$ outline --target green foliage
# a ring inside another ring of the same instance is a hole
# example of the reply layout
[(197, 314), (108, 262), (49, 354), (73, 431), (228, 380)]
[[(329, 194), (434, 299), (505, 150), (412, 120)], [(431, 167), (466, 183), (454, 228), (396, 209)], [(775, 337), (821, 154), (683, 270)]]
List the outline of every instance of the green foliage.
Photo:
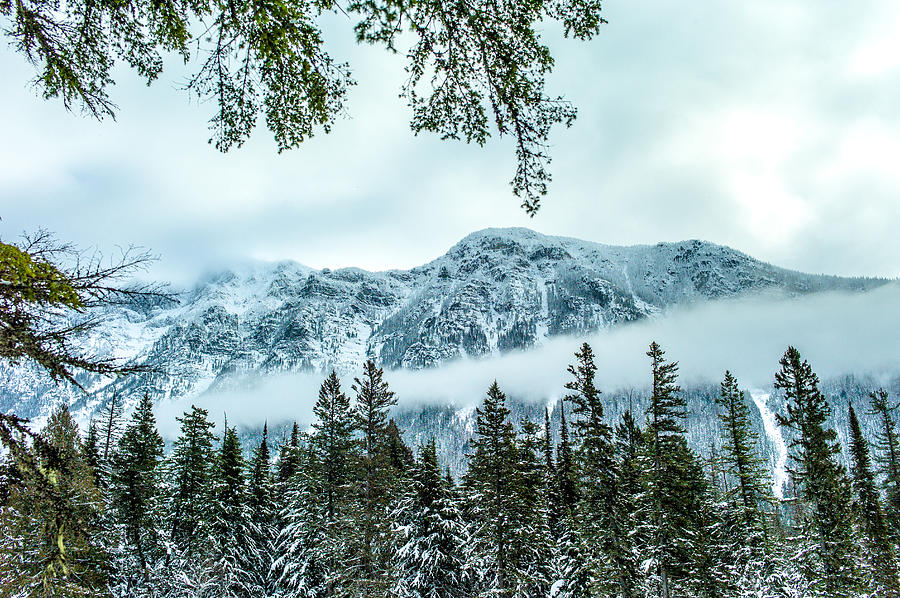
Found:
[(92, 472), (86, 462), (77, 426), (65, 406), (53, 412), (41, 436), (53, 452), (39, 456), (38, 467), (43, 475), (39, 477), (29, 475), (17, 464), (23, 476), (9, 488), (9, 496), (0, 518), (0, 588), (4, 595), (28, 596), (38, 598), (108, 596), (111, 570), (108, 548), (109, 539), (104, 537), (101, 523), (102, 507), (101, 495), (94, 485)]
[(870, 393), (872, 409), (871, 413), (878, 417), (878, 428), (875, 438), (875, 446), (880, 472), (883, 478), (883, 488), (887, 499), (886, 510), (886, 516), (890, 524), (895, 544), (900, 537), (900, 439), (897, 435), (893, 413), (898, 408), (898, 404), (890, 404), (888, 400), (888, 393), (882, 388)]
[(159, 487), (162, 476), (161, 467), (163, 456), (164, 442), (156, 428), (151, 399), (146, 393), (140, 401), (119, 443), (119, 447), (113, 458), (111, 485), (112, 502), (118, 514), (118, 520), (123, 524), (126, 542), (136, 561), (138, 581), (147, 581), (149, 564), (159, 555), (160, 494)]
[(170, 508), (171, 516), (170, 541), (186, 556), (193, 554), (202, 553), (205, 548), (207, 525), (210, 520), (209, 514), (211, 501), (212, 479), (214, 458), (212, 445), (213, 437), (211, 429), (215, 425), (208, 420), (208, 411), (192, 405), (191, 411), (176, 419), (181, 423), (181, 434), (175, 442), (170, 464), (174, 486)]
[[(0, 358), (16, 364), (24, 359), (40, 366), (56, 381), (65, 381), (81, 388), (74, 375), (80, 370), (107, 375), (143, 371), (146, 367), (124, 366), (112, 359), (99, 358), (73, 345), (74, 341), (96, 327), (99, 321), (89, 315), (94, 308), (123, 301), (170, 300), (169, 296), (153, 286), (123, 288), (115, 284), (125, 276), (147, 265), (151, 259), (149, 255), (126, 251), (118, 262), (103, 267), (98, 256), (86, 256), (70, 247), (56, 243), (47, 232), (40, 232), (19, 246), (0, 242)], [(32, 4), (28, 2), (16, 2), (16, 8), (28, 12)], [(25, 19), (38, 18), (33, 14)], [(4, 4), (0, 1), (0, 14)]]
[(722, 409), (719, 415), (722, 426), (722, 435), (726, 467), (729, 474), (737, 482), (729, 498), (737, 503), (743, 524), (736, 527), (736, 531), (746, 535), (746, 545), (753, 544), (758, 545), (765, 530), (764, 514), (762, 506), (767, 497), (762, 459), (757, 456), (756, 447), (758, 436), (752, 429), (748, 405), (743, 391), (739, 389), (738, 382), (727, 370), (724, 379), (720, 386), (720, 395), (714, 399)]
[(417, 134), (424, 131), (483, 145), (492, 133), (513, 138), (518, 165), (511, 187), (530, 216), (537, 212), (550, 180), (548, 138), (553, 125), (571, 126), (577, 110), (561, 97), (549, 96), (544, 87), (555, 62), (540, 33), (547, 22), (559, 21), (566, 36), (586, 41), (598, 33), (603, 22), (599, 0), (530, 0), (526, 2), (446, 2), (439, 0), (352, 0), (345, 7), (331, 0), (274, 0), (267, 2), (228, 0), (188, 0), (179, 4), (139, 0), (99, 3), (88, 0), (2, 0), (0, 6), (13, 47), (27, 58), (38, 72), (34, 82), (46, 98), (60, 98), (67, 109), (81, 108), (97, 119), (115, 115), (116, 107), (107, 94), (116, 61), (125, 62), (150, 84), (163, 72), (163, 55), (173, 51), (187, 62), (195, 55), (200, 58), (198, 71), (188, 78), (186, 88), (202, 102), (210, 101), (216, 108), (210, 121), (211, 141), (221, 152), (245, 143), (262, 114), (280, 152), (297, 146), (320, 130), (327, 133), (344, 109), (348, 87), (355, 85), (348, 64), (336, 62), (325, 49), (326, 39), (318, 23), (326, 12), (354, 18), (357, 40), (407, 55), (407, 78), (401, 92), (412, 110), (411, 129)]
[(775, 387), (783, 391), (787, 406), (787, 416), (778, 416), (779, 424), (793, 432), (791, 459), (795, 465), (791, 470), (793, 481), (804, 504), (800, 514), (802, 529), (807, 545), (800, 560), (800, 564), (811, 583), (829, 596), (846, 593), (857, 587), (858, 580), (854, 562), (854, 550), (851, 531), (847, 523), (850, 519), (850, 485), (844, 469), (838, 461), (840, 450), (835, 430), (825, 426), (831, 410), (819, 388), (819, 380), (809, 364), (794, 347), (789, 347), (779, 362), (781, 368), (775, 375)]
[(863, 435), (852, 403), (849, 407), (850, 439), (850, 450), (852, 457), (852, 476), (855, 499), (854, 505), (857, 518), (867, 545), (870, 565), (873, 575), (873, 589), (883, 595), (897, 596), (900, 591), (896, 561), (886, 527), (872, 468), (868, 442)]

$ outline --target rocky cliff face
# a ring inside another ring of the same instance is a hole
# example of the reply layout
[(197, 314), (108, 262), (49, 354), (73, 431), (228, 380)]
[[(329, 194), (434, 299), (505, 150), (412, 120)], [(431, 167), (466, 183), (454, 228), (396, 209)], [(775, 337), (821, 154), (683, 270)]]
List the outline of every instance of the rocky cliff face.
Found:
[(356, 372), (364, 359), (372, 357), (387, 368), (426, 368), (460, 357), (477, 357), (534, 346), (555, 335), (588, 332), (658, 315), (674, 305), (761, 292), (796, 294), (838, 289), (863, 290), (877, 286), (884, 281), (808, 275), (776, 268), (729, 248), (699, 241), (627, 247), (619, 247), (544, 235), (526, 229), (489, 229), (469, 235), (436, 261), (407, 271), (369, 272), (357, 269), (314, 270), (292, 262), (261, 264), (222, 272), (203, 280), (180, 296), (179, 305), (109, 311), (103, 329), (87, 343), (96, 353), (154, 365), (157, 371), (120, 380), (85, 377), (83, 383), (92, 391), (89, 397), (50, 383), (31, 366), (0, 367), (0, 409), (35, 417), (56, 401), (67, 401), (89, 412), (117, 390), (132, 402), (145, 391), (159, 398), (190, 397), (235, 385), (245, 377), (285, 371)]

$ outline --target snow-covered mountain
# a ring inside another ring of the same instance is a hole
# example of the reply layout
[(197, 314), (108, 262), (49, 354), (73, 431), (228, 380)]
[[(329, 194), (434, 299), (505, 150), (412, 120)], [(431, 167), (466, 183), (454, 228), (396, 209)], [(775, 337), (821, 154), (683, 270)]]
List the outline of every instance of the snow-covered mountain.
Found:
[(534, 346), (555, 335), (589, 332), (659, 315), (675, 305), (757, 293), (803, 294), (829, 290), (867, 290), (883, 284), (883, 280), (810, 275), (777, 268), (729, 248), (700, 241), (621, 247), (539, 234), (527, 229), (488, 229), (468, 235), (440, 258), (410, 270), (370, 272), (354, 268), (314, 270), (294, 262), (261, 263), (216, 273), (180, 295), (177, 305), (110, 310), (103, 327), (88, 341), (93, 352), (156, 366), (156, 372), (115, 380), (87, 377), (82, 382), (94, 392), (88, 397), (48, 382), (42, 373), (29, 366), (0, 367), (0, 410), (35, 416), (60, 399), (89, 410), (117, 390), (132, 402), (146, 390), (159, 398), (191, 397), (233, 385), (247, 376), (287, 371), (354, 372), (370, 356), (387, 368), (426, 368), (460, 357), (478, 357)]

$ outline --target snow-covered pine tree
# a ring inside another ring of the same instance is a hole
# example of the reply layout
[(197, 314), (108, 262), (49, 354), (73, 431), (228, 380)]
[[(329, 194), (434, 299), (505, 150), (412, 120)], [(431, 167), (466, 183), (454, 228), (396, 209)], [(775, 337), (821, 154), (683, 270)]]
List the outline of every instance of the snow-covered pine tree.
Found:
[(383, 370), (375, 365), (374, 361), (369, 360), (364, 364), (362, 376), (354, 379), (353, 389), (356, 394), (356, 404), (353, 412), (355, 429), (361, 443), (358, 471), (358, 496), (355, 516), (361, 543), (358, 547), (360, 571), (353, 581), (363, 596), (382, 596), (390, 583), (389, 575), (390, 559), (393, 549), (393, 534), (389, 516), (391, 499), (395, 497), (398, 474), (390, 462), (389, 446), (388, 413), (390, 407), (396, 404), (396, 399), (383, 377)]
[(873, 574), (869, 579), (873, 590), (880, 596), (900, 596), (897, 566), (884, 518), (872, 468), (868, 442), (864, 437), (852, 403), (849, 407), (850, 441), (850, 450), (852, 458), (852, 481), (855, 494), (855, 505), (856, 517), (866, 545), (867, 563)]
[(350, 551), (355, 542), (355, 525), (351, 516), (351, 488), (353, 468), (358, 458), (358, 446), (353, 437), (353, 414), (348, 396), (342, 392), (337, 374), (333, 370), (321, 385), (313, 412), (316, 419), (312, 425), (313, 431), (307, 443), (306, 458), (300, 460), (297, 473), (288, 480), (287, 506), (280, 513), (281, 528), (276, 541), (275, 560), (272, 568), (276, 596), (302, 596), (306, 598), (335, 597), (349, 595), (350, 582), (359, 571), (359, 560)]
[(433, 438), (421, 448), (419, 460), (414, 466), (410, 488), (399, 504), (393, 518), (399, 525), (399, 539), (393, 560), (396, 582), (391, 595), (401, 598), (467, 598), (464, 553), (468, 538), (467, 530), (450, 488), (442, 477), (439, 467), (435, 442)]
[(264, 595), (257, 591), (250, 572), (243, 566), (248, 549), (249, 511), (244, 475), (244, 461), (241, 447), (235, 428), (228, 427), (226, 419), (221, 444), (211, 476), (212, 486), (210, 509), (210, 525), (211, 545), (198, 581), (198, 590), (196, 594), (204, 596), (254, 597)]
[(858, 588), (859, 581), (855, 567), (854, 549), (851, 524), (850, 484), (843, 466), (838, 461), (840, 450), (835, 430), (825, 427), (831, 411), (825, 398), (819, 389), (819, 381), (808, 362), (802, 359), (798, 350), (790, 346), (779, 361), (780, 369), (775, 375), (775, 388), (783, 391), (787, 407), (787, 416), (778, 415), (778, 423), (792, 432), (791, 458), (794, 465), (790, 470), (801, 503), (800, 522), (803, 544), (799, 547), (798, 564), (806, 575), (812, 589), (824, 596), (849, 595)]
[(473, 449), (464, 480), (467, 508), (470, 514), (472, 539), (466, 564), (475, 574), (475, 595), (504, 598), (513, 596), (513, 578), (515, 574), (515, 565), (512, 554), (517, 523), (512, 517), (512, 504), (515, 499), (516, 466), (518, 457), (513, 426), (510, 420), (505, 395), (495, 380), (488, 390), (482, 405), (476, 409), (476, 429), (470, 445)]
[(0, 512), (0, 548), (0, 589), (5, 596), (25, 596), (37, 598), (56, 598), (110, 596), (111, 564), (107, 548), (109, 541), (104, 532), (101, 515), (104, 508), (100, 493), (93, 483), (93, 475), (86, 461), (77, 425), (64, 404), (54, 410), (40, 436), (45, 445), (38, 447), (36, 464), (42, 475), (38, 477), (30, 475), (30, 470), (19, 468), (19, 475), (10, 486), (8, 499)]
[(575, 520), (582, 528), (589, 545), (595, 552), (589, 555), (589, 561), (599, 568), (601, 581), (610, 583), (607, 587), (598, 587), (594, 590), (605, 594), (616, 594), (629, 598), (635, 594), (636, 566), (632, 559), (632, 551), (619, 500), (612, 430), (604, 420), (601, 393), (594, 383), (596, 368), (592, 349), (588, 343), (584, 343), (576, 354), (577, 364), (568, 366), (568, 372), (573, 378), (564, 385), (570, 393), (564, 398), (574, 406), (572, 424), (576, 445), (579, 497)]
[(650, 576), (650, 585), (661, 598), (670, 598), (677, 587), (691, 586), (696, 580), (698, 564), (706, 560), (698, 541), (698, 535), (703, 533), (702, 523), (698, 518), (706, 489), (706, 485), (701, 468), (686, 442), (683, 421), (686, 416), (686, 403), (677, 384), (678, 362), (666, 362), (664, 352), (656, 342), (652, 342), (647, 354), (651, 359), (652, 385), (647, 416), (646, 439), (641, 460), (644, 490), (642, 503), (643, 519), (638, 533), (646, 539), (643, 568)]
[(273, 560), (276, 529), (276, 508), (268, 442), (268, 427), (265, 423), (261, 443), (254, 450), (249, 465), (247, 493), (247, 503), (249, 518), (246, 534), (245, 552), (241, 561), (244, 571), (248, 577), (249, 591), (251, 596), (265, 596), (269, 594), (272, 584), (270, 576)]
[(192, 405), (192, 409), (176, 420), (181, 423), (180, 436), (176, 439), (169, 465), (172, 484), (172, 494), (169, 507), (170, 525), (169, 541), (185, 565), (192, 565), (200, 561), (208, 547), (211, 520), (210, 515), (213, 465), (214, 461), (212, 423), (208, 419), (208, 411)]
[(879, 469), (883, 481), (882, 485), (886, 499), (885, 514), (894, 544), (900, 543), (900, 439), (896, 431), (896, 424), (893, 414), (900, 406), (898, 403), (890, 404), (888, 394), (882, 387), (870, 393), (872, 412), (878, 419), (878, 426), (875, 437), (875, 447)]
[(302, 457), (299, 427), (296, 421), (294, 421), (289, 442), (283, 444), (279, 449), (279, 455), (277, 467), (277, 481), (279, 485), (285, 484), (299, 469)]
[(159, 534), (161, 509), (159, 487), (164, 446), (164, 441), (157, 430), (150, 397), (146, 393), (140, 400), (120, 440), (118, 449), (114, 455), (110, 482), (112, 501), (119, 523), (123, 528), (126, 547), (131, 556), (131, 564), (122, 567), (127, 586), (132, 592), (144, 591), (149, 581), (150, 564), (160, 556)]
[(555, 462), (552, 438), (552, 432), (549, 409), (544, 407), (544, 428), (541, 447), (543, 462), (543, 482), (542, 495), (545, 508), (548, 514), (548, 524), (551, 538), (555, 541), (560, 538), (560, 521), (562, 514), (557, 470)]
[[(732, 538), (738, 542), (737, 549), (742, 553), (765, 548), (766, 528), (764, 505), (770, 495), (766, 488), (767, 477), (762, 460), (758, 455), (757, 448), (758, 436), (752, 429), (748, 406), (744, 392), (739, 389), (738, 381), (727, 370), (715, 401), (721, 408), (719, 418), (722, 425), (723, 459), (727, 473), (736, 485), (728, 492), (727, 500), (736, 506), (739, 524), (734, 526)], [(754, 555), (746, 554), (747, 557), (759, 558), (758, 554)]]
[(515, 573), (513, 583), (514, 595), (526, 598), (543, 598), (547, 596), (551, 584), (555, 579), (553, 556), (553, 542), (550, 532), (547, 506), (542, 497), (545, 476), (540, 454), (541, 442), (538, 433), (538, 425), (524, 418), (520, 423), (520, 433), (516, 443), (517, 457), (514, 484), (515, 495), (512, 504), (512, 520), (517, 522), (512, 559), (515, 564)]

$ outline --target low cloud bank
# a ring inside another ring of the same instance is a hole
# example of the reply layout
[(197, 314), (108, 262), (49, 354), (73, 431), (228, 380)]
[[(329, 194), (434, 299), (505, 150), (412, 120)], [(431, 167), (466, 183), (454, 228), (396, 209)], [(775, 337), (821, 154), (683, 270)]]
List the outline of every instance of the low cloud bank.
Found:
[[(645, 354), (650, 341), (657, 340), (670, 359), (679, 361), (682, 382), (718, 381), (729, 368), (744, 387), (764, 387), (771, 384), (780, 357), (788, 345), (795, 345), (822, 379), (850, 372), (880, 373), (900, 371), (900, 283), (893, 283), (864, 294), (828, 293), (789, 299), (765, 297), (711, 302), (674, 310), (660, 319), (639, 322), (580, 337), (557, 337), (534, 349), (476, 360), (460, 360), (435, 369), (385, 372), (401, 406), (450, 403), (462, 407), (478, 404), (494, 378), (506, 393), (520, 399), (542, 401), (560, 396), (569, 377), (565, 370), (582, 342), (589, 341), (596, 355), (599, 386), (607, 391), (625, 387), (647, 387), (650, 363)], [(226, 412), (230, 422), (246, 428), (293, 420), (309, 424), (322, 375), (286, 374), (257, 380), (251, 389), (206, 394), (195, 400), (166, 402), (159, 406), (157, 414), (163, 434), (170, 438), (177, 434), (176, 417), (193, 403), (208, 409), (218, 423)], [(351, 377), (342, 380), (345, 392), (350, 392)]]

